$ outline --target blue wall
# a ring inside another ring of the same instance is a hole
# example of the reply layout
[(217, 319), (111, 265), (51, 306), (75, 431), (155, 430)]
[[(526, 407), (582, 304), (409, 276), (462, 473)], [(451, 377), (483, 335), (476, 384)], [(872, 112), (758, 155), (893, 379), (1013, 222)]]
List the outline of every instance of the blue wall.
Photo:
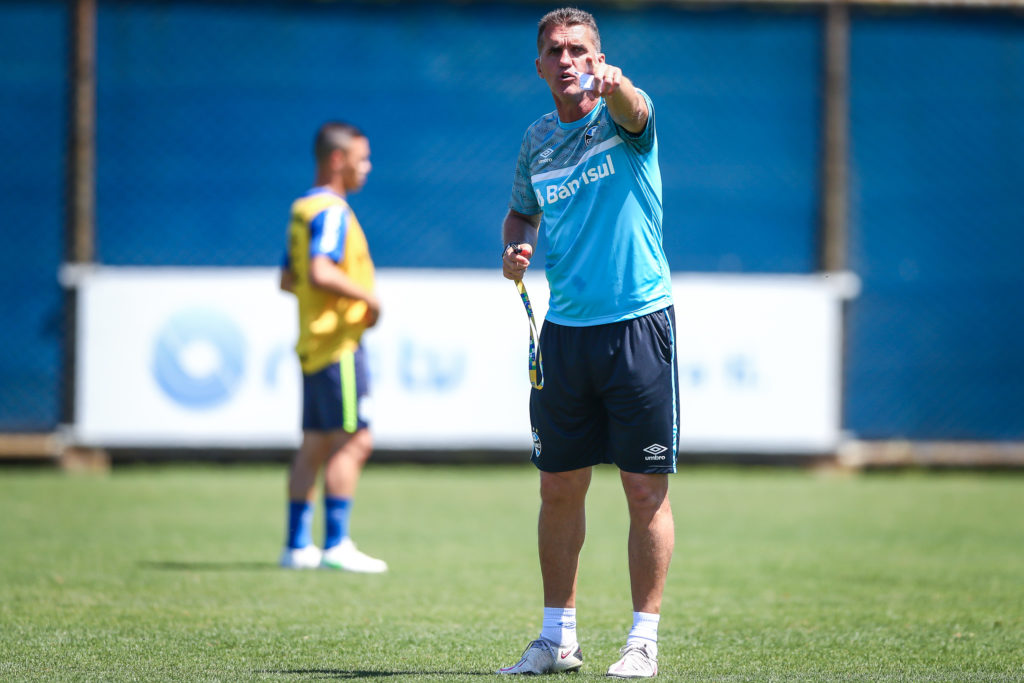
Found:
[[(102, 262), (116, 264), (272, 264), (278, 261), (288, 203), (311, 182), (310, 138), (321, 121), (339, 116), (358, 124), (371, 138), (375, 168), (365, 190), (352, 200), (382, 267), (494, 267), (519, 142), (527, 125), (553, 108), (552, 98), (534, 71), (536, 23), (542, 10), (530, 5), (405, 5), (399, 14), (392, 7), (258, 4), (241, 12), (236, 5), (102, 3), (100, 16), (99, 251)], [(598, 13), (606, 53), (653, 96), (657, 110), (665, 188), (666, 245), (673, 268), (689, 270), (813, 271), (818, 157), (818, 23), (814, 13), (631, 11), (600, 9)]]
[(1020, 439), (1024, 437), (1024, 204), (1024, 18), (993, 14), (915, 14), (909, 16), (864, 14), (853, 22), (851, 104), (853, 168), (851, 265), (861, 276), (865, 291), (852, 303), (848, 339), (845, 425), (862, 436), (958, 439)]
[(60, 403), (61, 381), (62, 293), (56, 278), (63, 251), (64, 155), (66, 131), (66, 17), (62, 3), (17, 2), (0, 5), (0, 149), (4, 150), (0, 170), (0, 204), (3, 210), (0, 247), (0, 429), (45, 430), (57, 425)]
[[(279, 261), (289, 202), (312, 182), (311, 136), (323, 119), (344, 117), (370, 134), (375, 168), (365, 189), (352, 199), (381, 267), (494, 267), (516, 154), (524, 128), (554, 105), (534, 70), (536, 21), (547, 7), (535, 4), (359, 3), (323, 2), (101, 2), (99, 11), (97, 247), (99, 262), (116, 265), (272, 265)], [(1008, 13), (854, 11), (851, 40), (851, 264), (864, 281), (864, 292), (849, 308), (844, 425), (862, 437), (1024, 438), (1023, 279), (1018, 266), (1024, 216), (1018, 190), (1024, 183), (1024, 19)], [(676, 271), (806, 273), (816, 269), (820, 149), (822, 16), (818, 9), (622, 8), (595, 5), (607, 56), (652, 95), (656, 106), (665, 194), (665, 245)], [(55, 276), (62, 252), (67, 20), (65, 2), (0, 3), (0, 140), (9, 154), (0, 167), (0, 195), (7, 210), (1, 278), (0, 429), (46, 429), (59, 422), (61, 295)]]

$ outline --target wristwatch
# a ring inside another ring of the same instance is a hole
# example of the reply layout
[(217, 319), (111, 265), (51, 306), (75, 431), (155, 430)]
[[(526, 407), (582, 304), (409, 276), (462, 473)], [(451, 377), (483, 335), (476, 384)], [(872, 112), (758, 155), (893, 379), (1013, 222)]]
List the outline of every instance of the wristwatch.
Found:
[(522, 251), (521, 247), (522, 243), (515, 241), (510, 241), (504, 246), (502, 254), (502, 258), (507, 253), (510, 248), (517, 254)]

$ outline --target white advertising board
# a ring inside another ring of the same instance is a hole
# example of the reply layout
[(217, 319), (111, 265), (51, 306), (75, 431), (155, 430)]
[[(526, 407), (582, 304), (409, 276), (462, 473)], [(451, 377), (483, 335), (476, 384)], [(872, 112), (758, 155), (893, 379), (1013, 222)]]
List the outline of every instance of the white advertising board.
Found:
[[(112, 447), (294, 447), (300, 439), (301, 380), (294, 352), (296, 309), (293, 297), (277, 290), (277, 269), (96, 268), (79, 275), (75, 440), (81, 444)], [(834, 447), (839, 438), (840, 287), (819, 276), (694, 276), (675, 276), (681, 428), (680, 447), (683, 451), (820, 452)], [(370, 359), (375, 441), (379, 448), (424, 449), (530, 449), (527, 360), (528, 324), (516, 289), (496, 271), (380, 269), (377, 287), (384, 307), (381, 322), (363, 337)], [(539, 320), (546, 310), (547, 290), (542, 274), (530, 274), (526, 281)]]

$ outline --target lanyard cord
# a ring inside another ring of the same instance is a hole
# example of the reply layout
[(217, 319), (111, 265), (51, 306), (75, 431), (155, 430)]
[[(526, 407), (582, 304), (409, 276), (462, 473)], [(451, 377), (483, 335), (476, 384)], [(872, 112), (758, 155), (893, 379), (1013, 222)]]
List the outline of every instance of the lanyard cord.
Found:
[(534, 389), (541, 390), (544, 384), (541, 353), (539, 345), (539, 336), (529, 296), (522, 280), (515, 280), (515, 284), (525, 307), (529, 322), (530, 328), (529, 359), (529, 374), (531, 385)]

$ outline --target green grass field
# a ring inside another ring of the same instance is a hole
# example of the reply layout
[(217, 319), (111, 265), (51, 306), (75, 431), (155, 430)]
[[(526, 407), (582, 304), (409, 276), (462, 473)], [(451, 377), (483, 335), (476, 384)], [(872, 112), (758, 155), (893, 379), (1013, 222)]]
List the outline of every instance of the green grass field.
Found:
[[(0, 469), (0, 680), (258, 680), (281, 681), (365, 679), (475, 681), (514, 661), (540, 628), (540, 590), (535, 548), (536, 474), (531, 467), (375, 466), (367, 470), (354, 512), (354, 535), (362, 548), (389, 561), (388, 575), (280, 571), (275, 566), (283, 535), (284, 466), (153, 466), (116, 469), (107, 476), (71, 476), (50, 470)], [(1024, 478), (1019, 474), (924, 473), (829, 476), (794, 470), (690, 468), (675, 476), (671, 496), (676, 515), (677, 544), (663, 611), (660, 647), (661, 680), (716, 681), (1024, 681)], [(615, 658), (630, 623), (625, 551), (626, 511), (614, 469), (602, 468), (589, 495), (588, 530), (579, 588), (579, 631), (586, 661), (581, 678), (598, 678)]]

